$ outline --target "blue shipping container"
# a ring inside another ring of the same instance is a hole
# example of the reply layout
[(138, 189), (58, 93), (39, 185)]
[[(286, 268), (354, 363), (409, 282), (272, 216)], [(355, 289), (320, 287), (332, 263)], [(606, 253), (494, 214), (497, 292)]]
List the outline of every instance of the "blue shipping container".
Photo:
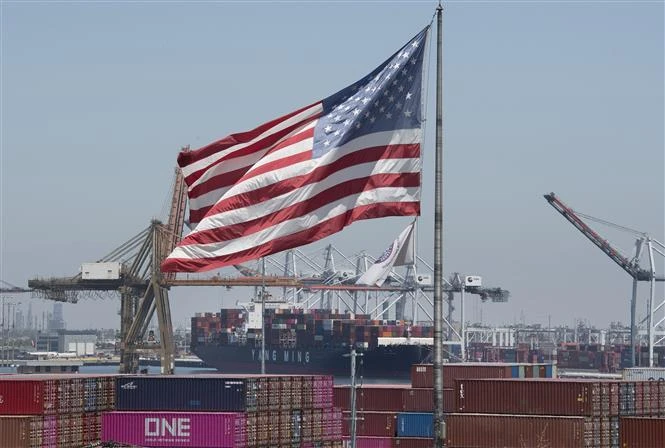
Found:
[(397, 437), (411, 437), (432, 438), (434, 433), (433, 429), (434, 425), (433, 413), (399, 413), (397, 416)]
[(246, 380), (241, 378), (229, 378), (157, 376), (126, 376), (118, 377), (116, 383), (116, 410), (144, 411), (224, 411), (231, 412), (246, 411), (247, 405)]

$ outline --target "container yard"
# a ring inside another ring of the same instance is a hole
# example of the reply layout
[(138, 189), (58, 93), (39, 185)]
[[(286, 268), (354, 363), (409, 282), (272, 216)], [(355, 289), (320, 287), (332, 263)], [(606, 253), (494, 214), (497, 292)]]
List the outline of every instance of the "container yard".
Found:
[(333, 379), (329, 376), (290, 376), (258, 375), (246, 377), (214, 375), (189, 376), (111, 375), (97, 376), (70, 375), (0, 375), (0, 448), (79, 448), (101, 443), (111, 443), (142, 447), (242, 448), (263, 447), (342, 447), (342, 411), (333, 407)]

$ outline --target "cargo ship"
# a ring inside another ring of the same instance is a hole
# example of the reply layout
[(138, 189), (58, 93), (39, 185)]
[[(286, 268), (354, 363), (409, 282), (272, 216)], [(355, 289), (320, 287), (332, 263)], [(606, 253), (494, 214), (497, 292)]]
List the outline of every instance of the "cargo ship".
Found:
[(218, 313), (200, 313), (192, 318), (191, 351), (207, 364), (223, 373), (243, 374), (260, 373), (262, 357), (265, 357), (266, 372), (276, 374), (323, 374), (341, 376), (350, 376), (350, 350), (355, 347), (359, 356), (356, 363), (358, 375), (370, 378), (409, 378), (411, 365), (431, 361), (432, 345), (420, 342), (433, 337), (433, 326), (411, 325), (408, 321), (394, 320), (371, 320), (368, 315), (341, 313), (328, 309), (306, 310), (292, 307), (278, 308), (265, 308), (265, 341), (262, 341), (262, 308), (260, 303), (253, 303), (244, 309), (223, 309)]

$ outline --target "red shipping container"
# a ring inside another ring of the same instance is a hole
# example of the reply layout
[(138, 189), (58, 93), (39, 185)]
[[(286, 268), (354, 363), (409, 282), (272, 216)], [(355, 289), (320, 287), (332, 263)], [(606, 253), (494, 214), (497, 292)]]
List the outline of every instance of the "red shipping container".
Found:
[(665, 418), (631, 417), (622, 417), (620, 420), (620, 446), (623, 448), (656, 448), (665, 446)]
[[(403, 411), (403, 394), (405, 389), (410, 389), (409, 385), (372, 385), (358, 388), (356, 394), (356, 409), (368, 411)], [(339, 407), (344, 410), (350, 410), (350, 386), (335, 386), (333, 401), (335, 407)]]
[[(512, 365), (508, 365), (500, 363), (451, 363), (442, 365), (443, 381), (443, 388), (454, 388), (454, 383), (455, 379), (489, 378), (512, 378)], [(411, 379), (413, 387), (422, 388), (433, 388), (433, 367), (431, 364), (413, 365), (411, 371)]]
[[(396, 428), (397, 412), (358, 412), (357, 417), (356, 436), (362, 436), (385, 437), (394, 437), (396, 433)], [(343, 429), (342, 434), (345, 436), (350, 436), (351, 428), (350, 413), (346, 413), (344, 417), (348, 417), (343, 422)]]
[(171, 412), (112, 412), (103, 414), (102, 429), (102, 441), (107, 442), (111, 441), (148, 447), (197, 447), (238, 448), (246, 446), (246, 416), (241, 413)]
[(52, 414), (58, 412), (58, 389), (56, 380), (30, 379), (17, 380), (15, 376), (3, 377), (0, 380), (0, 415), (31, 415)]
[(434, 404), (434, 396), (433, 389), (429, 388), (411, 388), (403, 390), (402, 401), (403, 405), (402, 410), (406, 412), (433, 412)]
[(585, 441), (585, 417), (537, 416), (490, 414), (449, 414), (446, 418), (447, 448), (526, 448), (546, 447), (559, 448), (569, 448), (600, 447), (587, 437)]
[(593, 416), (602, 414), (601, 381), (570, 380), (512, 379), (493, 380), (481, 379), (456, 380), (455, 395), (455, 408), (456, 412), (545, 415)]

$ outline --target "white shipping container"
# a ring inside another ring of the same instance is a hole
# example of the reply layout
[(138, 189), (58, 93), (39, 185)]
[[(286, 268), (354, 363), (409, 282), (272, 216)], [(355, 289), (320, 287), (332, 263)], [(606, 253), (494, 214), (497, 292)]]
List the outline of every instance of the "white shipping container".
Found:
[(121, 263), (117, 262), (104, 262), (102, 263), (83, 263), (81, 266), (81, 274), (83, 280), (115, 280), (120, 279)]
[(630, 381), (665, 381), (665, 368), (659, 367), (635, 367), (631, 368), (627, 368), (623, 370), (623, 379)]
[(91, 342), (86, 342), (85, 345), (85, 355), (94, 355), (95, 353), (95, 343)]

